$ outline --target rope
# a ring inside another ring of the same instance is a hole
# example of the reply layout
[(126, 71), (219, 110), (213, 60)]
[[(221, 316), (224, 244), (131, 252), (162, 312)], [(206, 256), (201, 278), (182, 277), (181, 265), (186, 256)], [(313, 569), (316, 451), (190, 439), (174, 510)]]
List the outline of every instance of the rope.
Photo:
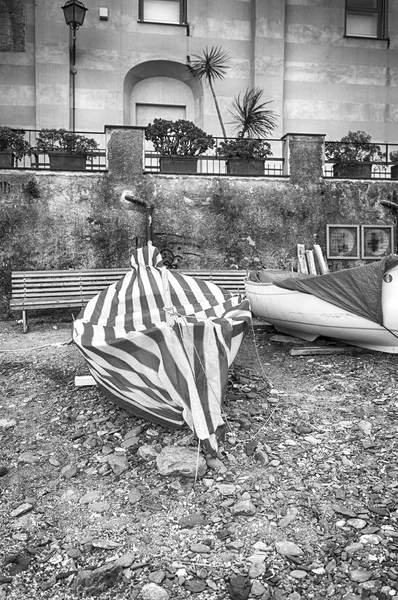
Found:
[(271, 389), (274, 387), (271, 380), (269, 378), (265, 372), (262, 364), (260, 358), (257, 347), (255, 341), (255, 334), (254, 330), (253, 321), (251, 321), (251, 326), (253, 337), (253, 341), (256, 354), (257, 358), (263, 378), (265, 379)]
[(0, 353), (15, 352), (22, 352), (26, 351), (35, 350), (51, 347), (60, 347), (65, 345), (69, 345), (73, 343), (73, 339), (72, 338), (66, 342), (60, 342), (49, 344), (27, 348), (11, 349), (0, 349)]

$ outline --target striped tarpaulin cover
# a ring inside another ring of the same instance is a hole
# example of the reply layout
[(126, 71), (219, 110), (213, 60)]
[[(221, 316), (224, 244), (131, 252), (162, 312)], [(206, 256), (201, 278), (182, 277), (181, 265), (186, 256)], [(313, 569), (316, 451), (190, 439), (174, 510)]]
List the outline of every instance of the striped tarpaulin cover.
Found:
[(212, 448), (216, 448), (216, 432), (223, 424), (221, 404), (226, 390), (229, 368), (249, 327), (251, 320), (249, 301), (236, 296), (210, 282), (196, 279), (162, 267), (161, 255), (156, 248), (149, 244), (136, 252), (132, 259), (132, 270), (121, 279), (91, 299), (74, 322), (73, 338), (87, 362), (92, 375), (102, 390), (117, 404), (139, 416), (169, 427), (180, 428), (186, 423), (200, 440), (208, 440)]

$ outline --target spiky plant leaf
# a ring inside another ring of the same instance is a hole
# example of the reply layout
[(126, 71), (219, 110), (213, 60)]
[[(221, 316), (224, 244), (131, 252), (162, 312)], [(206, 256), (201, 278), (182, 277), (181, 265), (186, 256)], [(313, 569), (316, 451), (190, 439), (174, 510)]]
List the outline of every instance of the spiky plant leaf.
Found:
[(216, 79), (223, 79), (228, 68), (228, 53), (218, 46), (212, 46), (209, 51), (207, 46), (201, 55), (193, 55), (191, 62), (187, 66), (191, 76), (197, 79), (206, 79), (209, 84)]
[(233, 109), (229, 111), (233, 117), (232, 125), (234, 125), (233, 132), (240, 137), (264, 137), (274, 130), (277, 124), (277, 116), (273, 110), (265, 107), (274, 101), (262, 102), (263, 89), (257, 88), (247, 88), (242, 98), (240, 94), (234, 98), (232, 105)]

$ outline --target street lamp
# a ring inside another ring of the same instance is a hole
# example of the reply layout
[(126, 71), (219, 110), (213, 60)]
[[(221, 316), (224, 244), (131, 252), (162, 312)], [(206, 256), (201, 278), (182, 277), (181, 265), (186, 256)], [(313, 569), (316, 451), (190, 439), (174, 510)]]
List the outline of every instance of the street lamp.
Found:
[(76, 59), (76, 30), (83, 25), (85, 15), (88, 10), (80, 0), (67, 0), (65, 4), (62, 8), (66, 23), (70, 27), (72, 34), (72, 45), (70, 61), (71, 63), (71, 69), (70, 69), (72, 84), (72, 130), (75, 131), (75, 76), (77, 71), (75, 67)]

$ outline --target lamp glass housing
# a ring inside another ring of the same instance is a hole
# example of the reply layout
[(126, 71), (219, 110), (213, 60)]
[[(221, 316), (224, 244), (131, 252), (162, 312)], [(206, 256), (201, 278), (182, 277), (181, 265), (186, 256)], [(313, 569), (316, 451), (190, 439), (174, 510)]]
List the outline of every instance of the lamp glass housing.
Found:
[(68, 0), (63, 7), (61, 7), (64, 13), (65, 20), (67, 25), (73, 29), (77, 29), (82, 26), (84, 21), (85, 15), (88, 9), (84, 5), (80, 0)]

